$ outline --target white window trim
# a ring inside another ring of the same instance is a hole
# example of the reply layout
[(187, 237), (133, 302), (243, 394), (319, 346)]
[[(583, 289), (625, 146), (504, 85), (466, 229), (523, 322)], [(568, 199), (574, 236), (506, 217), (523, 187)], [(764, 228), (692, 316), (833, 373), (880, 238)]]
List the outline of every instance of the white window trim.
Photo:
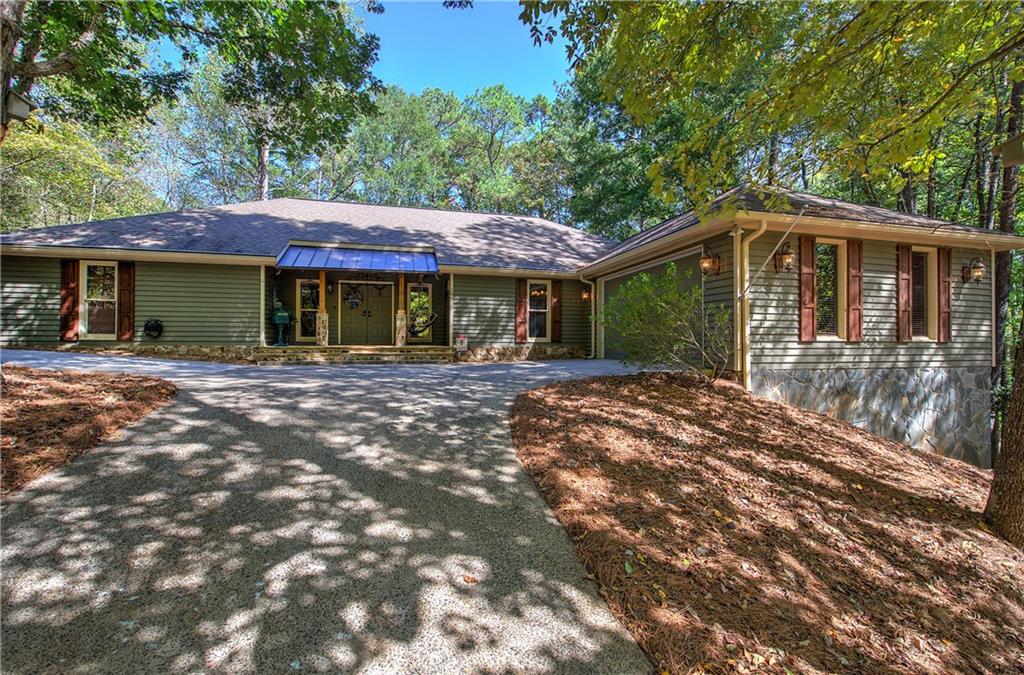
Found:
[[(309, 342), (311, 343), (316, 341), (316, 336), (301, 336), (301, 322), (303, 310), (301, 306), (301, 290), (303, 285), (308, 283), (319, 284), (319, 278), (296, 278), (295, 297), (295, 309), (296, 319), (295, 342)], [(317, 312), (319, 308), (312, 310), (304, 310)]]
[[(832, 245), (837, 246), (837, 290), (836, 325), (837, 331), (836, 335), (818, 335), (816, 330), (816, 341), (836, 341), (845, 342), (847, 338), (848, 292), (848, 280), (849, 272), (848, 268), (847, 241), (839, 239), (815, 238), (815, 244)], [(817, 303), (815, 309), (815, 321), (817, 324)], [(815, 275), (817, 275), (817, 264), (815, 259)]]
[[(80, 291), (79, 306), (79, 340), (117, 340), (117, 327), (119, 315), (119, 286), (118, 265), (116, 261), (96, 260), (79, 260), (80, 275), (79, 284)], [(98, 266), (113, 267), (114, 275), (115, 332), (108, 334), (89, 334), (87, 305), (88, 301), (87, 271), (89, 266)]]
[[(938, 338), (938, 280), (937, 257), (938, 251), (937, 247), (919, 246), (912, 246), (912, 252), (927, 253), (927, 289), (928, 295), (926, 304), (927, 314), (927, 325), (928, 335), (924, 336), (911, 335), (911, 340), (915, 342), (936, 342)], [(914, 310), (913, 303), (913, 295), (911, 292), (911, 324)]]
[[(406, 312), (408, 321), (409, 308), (413, 289), (426, 289), (428, 295), (431, 312), (433, 314), (433, 303), (432, 284), (416, 282), (414, 283), (408, 283), (406, 287)], [(424, 343), (428, 343), (432, 341), (432, 325), (423, 336), (415, 337), (408, 336), (409, 342)]]
[[(551, 308), (552, 298), (551, 296), (552, 288), (550, 279), (527, 279), (526, 290), (526, 296), (527, 314), (526, 318), (527, 328), (527, 342), (532, 343), (547, 343), (551, 342)], [(535, 284), (539, 285), (542, 284), (546, 286), (546, 306), (545, 310), (532, 310), (530, 307), (530, 287)], [(545, 312), (546, 324), (545, 337), (532, 337), (529, 335), (530, 319), (531, 312), (539, 312), (541, 311)]]

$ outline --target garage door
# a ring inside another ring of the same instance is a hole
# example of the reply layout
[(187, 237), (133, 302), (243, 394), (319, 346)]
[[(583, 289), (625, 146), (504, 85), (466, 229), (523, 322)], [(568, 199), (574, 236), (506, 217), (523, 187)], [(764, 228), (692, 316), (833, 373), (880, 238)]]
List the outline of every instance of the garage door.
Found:
[[(668, 265), (674, 261), (681, 281), (681, 286), (686, 289), (703, 283), (699, 266), (700, 251), (691, 254), (668, 260), (640, 269), (631, 270), (627, 273), (609, 276), (604, 279), (604, 304), (607, 305), (611, 298), (632, 278), (641, 273), (657, 274), (664, 273)], [(606, 328), (604, 332), (604, 358), (618, 359), (622, 358), (623, 353), (615, 348), (615, 338), (612, 332)]]

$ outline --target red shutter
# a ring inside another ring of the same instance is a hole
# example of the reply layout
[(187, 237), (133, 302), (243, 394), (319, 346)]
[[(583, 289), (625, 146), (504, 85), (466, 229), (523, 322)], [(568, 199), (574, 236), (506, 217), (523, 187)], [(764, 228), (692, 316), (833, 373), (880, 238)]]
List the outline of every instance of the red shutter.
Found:
[(800, 236), (799, 241), (800, 258), (799, 263), (799, 297), (800, 301), (799, 322), (799, 338), (803, 343), (816, 340), (816, 287), (815, 264), (815, 238)]
[(897, 341), (908, 341), (912, 339), (912, 318), (911, 293), (912, 277), (911, 273), (912, 247), (908, 245), (897, 245), (897, 284), (896, 288), (897, 312)]
[(553, 280), (551, 283), (551, 304), (550, 308), (551, 314), (551, 342), (561, 342), (562, 336), (561, 297), (561, 280)]
[(847, 340), (851, 342), (859, 342), (863, 340), (863, 243), (859, 240), (849, 240), (847, 246)]
[(77, 341), (79, 333), (79, 260), (62, 259), (61, 265), (60, 314), (60, 340), (65, 341)]
[(122, 341), (131, 341), (134, 336), (134, 295), (135, 273), (135, 262), (118, 262), (118, 296), (117, 300), (118, 314), (118, 321), (117, 340)]
[(948, 342), (951, 338), (951, 248), (938, 248), (938, 334), (937, 338), (939, 342)]
[(515, 318), (515, 339), (517, 343), (526, 343), (528, 338), (527, 325), (528, 320), (527, 301), (527, 281), (524, 279), (516, 279)]

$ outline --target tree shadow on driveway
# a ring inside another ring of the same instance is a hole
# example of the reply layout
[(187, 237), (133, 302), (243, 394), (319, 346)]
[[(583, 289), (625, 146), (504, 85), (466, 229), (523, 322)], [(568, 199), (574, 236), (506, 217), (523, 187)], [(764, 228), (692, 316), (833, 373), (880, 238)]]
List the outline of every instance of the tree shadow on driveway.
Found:
[(651, 667), (587, 581), (564, 532), (549, 513), (513, 453), (506, 421), (507, 407), (517, 391), (554, 380), (617, 370), (609, 363), (524, 364), (487, 366), (390, 366), (263, 369), (53, 354), (30, 364), (121, 369), (173, 377), (182, 389), (176, 401), (124, 431), (123, 436), (28, 486), (3, 504), (3, 659), (6, 672), (260, 670), (411, 672), (647, 672)]

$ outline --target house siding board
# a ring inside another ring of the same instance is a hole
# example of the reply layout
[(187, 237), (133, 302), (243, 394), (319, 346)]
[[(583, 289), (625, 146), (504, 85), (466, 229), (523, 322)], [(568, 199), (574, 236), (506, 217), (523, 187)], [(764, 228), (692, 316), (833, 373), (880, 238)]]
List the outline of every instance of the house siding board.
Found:
[(0, 263), (0, 344), (56, 343), (60, 338), (60, 310), (61, 264), (59, 259), (21, 256), (3, 256)]
[[(257, 345), (259, 340), (260, 271), (258, 266), (246, 266), (151, 262), (136, 262), (135, 285), (135, 341), (143, 343), (231, 345)], [(160, 339), (154, 340), (144, 336), (143, 327), (149, 317), (163, 321), (164, 331)]]
[(454, 289), (454, 335), (466, 335), (470, 347), (515, 346), (515, 278), (460, 274), (455, 276)]
[[(508, 277), (457, 274), (455, 278), (453, 299), (454, 305), (454, 336), (466, 335), (470, 348), (487, 347), (512, 347), (516, 346), (515, 333), (515, 322), (516, 278)], [(562, 280), (562, 336), (561, 345), (580, 345), (589, 349), (590, 318), (590, 302), (581, 300), (585, 285), (576, 280)]]
[[(603, 286), (604, 294), (601, 301), (605, 307), (615, 293), (631, 279), (642, 273), (653, 274), (664, 274), (670, 263), (675, 263), (677, 270), (677, 274), (680, 278), (682, 288), (689, 289), (702, 283), (702, 277), (699, 265), (700, 253), (696, 253), (685, 256), (677, 257), (647, 266), (625, 275), (617, 276), (613, 273), (611, 278), (605, 280)], [(614, 338), (610, 330), (605, 329), (604, 357), (618, 359), (623, 357), (622, 352), (614, 348)], [(723, 273), (717, 276), (725, 276), (725, 259), (723, 255)], [(715, 248), (716, 253), (720, 252)]]
[[(799, 343), (799, 312), (798, 277), (795, 271), (776, 273), (770, 263), (751, 289), (751, 368), (794, 369), (832, 368), (840, 365), (845, 368), (982, 367), (991, 365), (991, 274), (979, 284), (960, 282), (958, 270), (974, 256), (988, 256), (984, 251), (952, 248), (951, 274), (954, 278), (951, 287), (952, 336), (950, 342), (915, 341), (897, 342), (896, 243), (864, 240), (863, 248), (863, 341), (857, 343), (829, 340)], [(767, 233), (752, 243), (750, 265), (753, 270), (758, 270), (782, 235), (778, 233)], [(796, 235), (790, 235), (790, 243), (796, 247)]]

